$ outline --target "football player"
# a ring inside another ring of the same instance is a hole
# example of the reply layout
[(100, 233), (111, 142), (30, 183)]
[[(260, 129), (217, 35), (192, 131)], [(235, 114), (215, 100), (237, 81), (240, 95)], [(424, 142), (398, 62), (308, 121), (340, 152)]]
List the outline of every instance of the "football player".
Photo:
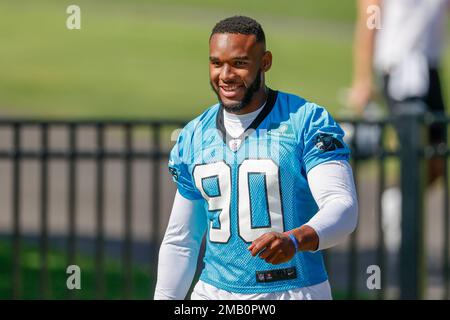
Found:
[(332, 299), (331, 292), (321, 251), (339, 243), (356, 228), (357, 220), (357, 202), (352, 172), (349, 162), (349, 150), (343, 141), (344, 132), (324, 108), (295, 95), (270, 89), (265, 85), (265, 74), (272, 66), (272, 53), (266, 49), (265, 35), (260, 24), (249, 17), (235, 16), (218, 22), (212, 31), (209, 41), (209, 61), (210, 83), (219, 101), (184, 127), (170, 155), (169, 168), (177, 187), (169, 224), (160, 249), (155, 299), (184, 299), (193, 280), (202, 238), (206, 236), (204, 268), (192, 294), (191, 299)]

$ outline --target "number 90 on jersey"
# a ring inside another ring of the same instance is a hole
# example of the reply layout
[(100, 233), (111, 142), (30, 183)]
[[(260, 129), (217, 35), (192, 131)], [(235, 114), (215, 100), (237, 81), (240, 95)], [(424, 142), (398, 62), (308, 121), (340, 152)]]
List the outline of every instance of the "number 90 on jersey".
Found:
[[(208, 204), (208, 210), (218, 212), (218, 227), (213, 227), (213, 221), (209, 221), (209, 241), (219, 243), (227, 243), (231, 237), (231, 222), (230, 217), (233, 206), (232, 199), (234, 198), (237, 203), (237, 212), (236, 216), (238, 225), (238, 234), (245, 242), (251, 242), (265, 233), (274, 231), (279, 232), (284, 231), (281, 197), (279, 178), (279, 166), (271, 159), (245, 159), (237, 168), (237, 182), (233, 183), (232, 167), (223, 161), (195, 166), (193, 173), (195, 184)], [(250, 176), (253, 174), (258, 174), (263, 176), (264, 184), (264, 189), (256, 191), (264, 196), (266, 201), (265, 209), (251, 207), (251, 189), (254, 193), (256, 188), (252, 188)], [(219, 193), (212, 195), (205, 190), (204, 181), (209, 178), (216, 178)], [(269, 226), (259, 227), (254, 227), (252, 221), (258, 218), (266, 218), (269, 222)], [(257, 215), (266, 215), (266, 217), (257, 217)]]

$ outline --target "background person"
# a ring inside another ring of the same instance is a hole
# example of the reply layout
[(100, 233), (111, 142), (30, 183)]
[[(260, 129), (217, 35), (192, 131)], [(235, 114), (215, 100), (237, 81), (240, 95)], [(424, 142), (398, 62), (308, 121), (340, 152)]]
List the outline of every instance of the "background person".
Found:
[[(361, 114), (372, 98), (376, 89), (374, 83), (375, 75), (382, 81), (380, 88), (386, 100), (391, 115), (431, 112), (442, 115), (445, 111), (439, 71), (442, 58), (444, 31), (446, 24), (446, 7), (450, 3), (446, 0), (358, 0), (357, 5), (357, 19), (355, 27), (353, 81), (349, 96), (349, 105)], [(401, 232), (401, 193), (398, 187), (386, 189), (382, 197), (382, 212), (386, 243), (389, 248), (395, 251), (400, 246)], [(443, 175), (444, 158), (433, 158), (428, 163), (427, 185), (431, 184)], [(446, 124), (432, 124), (429, 130), (429, 142), (435, 145), (446, 142)], [(409, 132), (402, 132), (401, 125), (396, 127), (401, 146), (403, 139), (408, 137)], [(377, 29), (373, 19), (379, 19), (382, 27)], [(372, 16), (378, 12), (381, 13), (379, 17)]]

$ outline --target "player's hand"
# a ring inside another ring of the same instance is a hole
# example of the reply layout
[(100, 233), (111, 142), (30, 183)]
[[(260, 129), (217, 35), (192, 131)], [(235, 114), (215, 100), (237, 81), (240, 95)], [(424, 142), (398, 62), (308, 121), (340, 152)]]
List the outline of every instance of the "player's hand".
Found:
[(256, 256), (259, 252), (259, 257), (263, 259), (267, 262), (273, 264), (280, 264), (288, 261), (292, 259), (295, 253), (295, 247), (292, 241), (288, 235), (282, 233), (274, 232), (270, 232), (261, 236), (252, 242), (252, 243), (248, 248), (249, 251), (251, 251), (252, 256)]
[(363, 80), (352, 85), (348, 93), (347, 100), (348, 106), (354, 110), (360, 116), (364, 110), (364, 108), (369, 102), (374, 95), (374, 91), (372, 83), (370, 81), (364, 82)]

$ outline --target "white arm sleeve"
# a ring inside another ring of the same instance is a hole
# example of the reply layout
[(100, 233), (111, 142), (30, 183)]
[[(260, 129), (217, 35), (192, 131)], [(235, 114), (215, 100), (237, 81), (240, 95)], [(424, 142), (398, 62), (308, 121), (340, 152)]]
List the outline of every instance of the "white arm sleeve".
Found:
[(319, 237), (319, 246), (317, 250), (322, 250), (336, 245), (343, 241), (356, 227), (358, 218), (358, 205), (354, 181), (351, 167), (347, 161), (330, 161), (321, 164), (311, 169), (307, 175), (309, 185), (313, 196), (320, 210), (305, 224), (314, 229)]
[(206, 221), (202, 200), (189, 200), (185, 198), (177, 191), (168, 225), (159, 253), (157, 282), (154, 297), (155, 300), (160, 300), (175, 299), (179, 300), (184, 299), (189, 289), (196, 271), (197, 261), (202, 239), (206, 229)]

